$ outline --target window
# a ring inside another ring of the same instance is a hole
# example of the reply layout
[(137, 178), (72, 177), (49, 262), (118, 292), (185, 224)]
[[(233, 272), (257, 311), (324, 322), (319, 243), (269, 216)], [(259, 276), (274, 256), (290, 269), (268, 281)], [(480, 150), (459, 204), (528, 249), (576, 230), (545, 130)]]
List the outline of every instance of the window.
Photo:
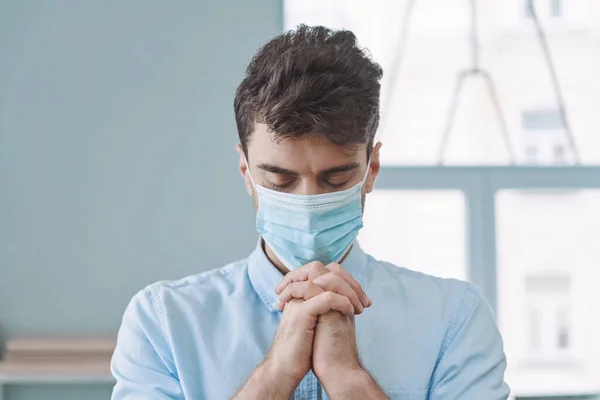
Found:
[(528, 18), (533, 18), (533, 12), (532, 8), (534, 4), (534, 1), (536, 1), (535, 5), (538, 16), (542, 18), (546, 16), (557, 18), (562, 16), (562, 0), (524, 0), (524, 15)]
[(553, 387), (548, 383), (556, 379), (555, 389), (584, 393), (600, 378), (600, 364), (594, 361), (600, 354), (600, 346), (595, 343), (600, 334), (600, 314), (593, 310), (600, 300), (596, 286), (600, 278), (599, 260), (600, 256), (600, 189), (571, 191), (549, 190), (500, 190), (496, 196), (496, 228), (498, 267), (498, 319), (505, 343), (506, 355), (512, 362), (507, 375), (516, 390), (523, 392)]
[[(568, 3), (534, 0), (543, 26), (554, 26), (547, 37), (565, 106), (565, 119), (559, 112), (559, 100), (531, 20), (525, 21), (524, 1), (482, 3), (479, 7), (479, 66), (491, 76), (491, 83), (481, 75), (458, 80), (472, 65), (468, 0), (378, 1), (345, 0), (285, 0), (285, 28), (304, 23), (351, 29), (384, 69), (381, 121), (377, 136), (384, 143), (381, 154), (382, 167), (375, 192), (368, 196), (365, 208), (365, 226), (358, 237), (364, 249), (375, 257), (434, 275), (463, 277), (480, 286), (496, 314), (503, 336), (508, 362), (507, 377), (516, 398), (599, 397), (600, 391), (600, 315), (592, 306), (600, 303), (599, 281), (600, 235), (600, 136), (596, 132), (600, 122), (600, 90), (593, 89), (600, 69), (600, 41), (590, 39), (594, 35), (572, 35), (581, 28), (597, 31), (599, 14), (593, 12), (590, 1)], [(548, 290), (540, 288), (553, 279), (564, 282)], [(442, 139), (449, 132), (444, 156), (439, 158)], [(453, 121), (448, 125), (450, 108), (455, 110)], [(572, 129), (572, 147), (567, 133), (567, 128)], [(568, 13), (569, 27), (562, 23)]]
[(437, 276), (466, 279), (465, 210), (464, 195), (458, 191), (402, 191), (380, 190), (371, 194), (366, 202), (364, 217), (364, 227), (360, 234), (359, 240), (362, 247), (376, 258)]
[(550, 362), (563, 356), (570, 346), (569, 340), (571, 328), (568, 311), (571, 307), (570, 282), (569, 274), (539, 274), (527, 276), (526, 281), (526, 293), (529, 310), (529, 324), (531, 342), (529, 352), (523, 356), (545, 359)]
[(554, 145), (553, 152), (554, 163), (557, 164), (562, 164), (566, 162), (566, 150), (564, 145), (562, 144), (556, 144), (558, 145)]
[(522, 132), (520, 144), (525, 148), (524, 162), (528, 164), (545, 165), (562, 165), (572, 163), (573, 161), (568, 150), (568, 134), (565, 128), (564, 120), (560, 111), (556, 109), (530, 109), (522, 112), (521, 117), (521, 126)]
[(526, 146), (525, 147), (525, 163), (530, 164), (535, 164), (537, 163), (538, 151), (538, 147), (534, 145), (528, 145)]
[(551, 5), (550, 6), (551, 11), (550, 14), (553, 17), (560, 17), (562, 13), (562, 1), (560, 0), (550, 0)]
[(560, 350), (567, 350), (570, 346), (570, 314), (568, 309), (560, 309), (557, 313), (557, 345)]
[[(374, 60), (380, 63), (385, 71), (382, 86), (382, 108), (378, 139), (385, 143), (380, 158), (385, 165), (436, 165), (441, 162), (445, 165), (501, 165), (520, 164), (525, 149), (519, 145), (523, 131), (558, 130), (564, 137), (566, 128), (557, 107), (558, 101), (550, 74), (550, 65), (543, 55), (539, 40), (530, 24), (520, 34), (500, 28), (515, 23), (506, 21), (528, 9), (531, 0), (484, 2), (479, 6), (479, 67), (486, 71), (491, 80), (473, 74), (460, 81), (460, 73), (472, 69), (472, 52), (470, 36), (470, 0), (447, 1), (441, 0), (381, 0), (369, 2), (357, 0), (285, 0), (285, 29), (292, 28), (301, 23), (326, 25), (335, 28), (347, 28), (355, 32), (361, 45), (369, 49)], [(590, 82), (596, 82), (600, 59), (591, 55), (600, 53), (600, 41), (584, 38), (559, 31), (546, 35), (566, 110), (567, 121), (573, 133), (576, 150), (573, 155), (567, 142), (568, 162), (587, 165), (600, 163), (600, 135), (595, 134), (600, 118), (595, 105), (600, 103), (600, 90), (591, 90)], [(535, 0), (537, 13), (547, 18), (562, 19), (566, 12), (566, 4), (556, 0)], [(582, 1), (577, 7), (573, 6), (574, 24), (593, 15), (587, 1)], [(552, 144), (539, 149), (540, 165), (552, 165)], [(446, 133), (449, 137), (442, 157), (441, 147)], [(450, 118), (451, 105), (455, 106), (454, 118)], [(530, 108), (536, 104), (546, 104), (543, 108)], [(460, 90), (454, 95), (460, 82)]]
[(541, 333), (542, 329), (541, 324), (540, 314), (539, 310), (531, 308), (529, 312), (529, 332), (530, 342), (529, 344), (530, 348), (536, 351), (541, 348)]
[(531, 131), (542, 130), (556, 130), (565, 128), (562, 116), (559, 110), (551, 109), (543, 109), (541, 110), (530, 110), (522, 112), (522, 129)]

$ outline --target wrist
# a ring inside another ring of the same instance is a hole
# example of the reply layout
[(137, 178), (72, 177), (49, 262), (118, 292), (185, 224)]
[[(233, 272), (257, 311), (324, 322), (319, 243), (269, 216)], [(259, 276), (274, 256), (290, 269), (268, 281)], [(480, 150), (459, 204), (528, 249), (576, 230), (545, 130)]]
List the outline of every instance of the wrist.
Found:
[(360, 365), (350, 367), (344, 366), (330, 367), (316, 375), (319, 380), (328, 393), (331, 391), (338, 391), (342, 388), (346, 389), (350, 385), (359, 384), (363, 382), (367, 373)]
[[(331, 369), (329, 373), (319, 379), (330, 399), (363, 398), (371, 398), (375, 399), (382, 398), (386, 398), (381, 390), (375, 381), (371, 376), (368, 371), (361, 366), (356, 367)], [(378, 398), (378, 393), (384, 396)]]
[(233, 398), (234, 400), (251, 399), (263, 399), (286, 400), (290, 398), (298, 384), (292, 379), (277, 369), (275, 364), (266, 359), (257, 366), (244, 385), (236, 394)]
[(325, 382), (335, 384), (339, 381), (345, 382), (354, 377), (361, 376), (365, 371), (357, 357), (355, 360), (347, 363), (340, 363), (339, 361), (335, 363), (321, 363), (313, 366), (312, 371), (321, 383)]
[(293, 371), (289, 371), (282, 365), (275, 360), (269, 357), (267, 357), (261, 364), (260, 369), (264, 381), (270, 382), (275, 386), (279, 387), (279, 391), (282, 395), (286, 395), (288, 399), (300, 383), (304, 376), (305, 375), (300, 376)]

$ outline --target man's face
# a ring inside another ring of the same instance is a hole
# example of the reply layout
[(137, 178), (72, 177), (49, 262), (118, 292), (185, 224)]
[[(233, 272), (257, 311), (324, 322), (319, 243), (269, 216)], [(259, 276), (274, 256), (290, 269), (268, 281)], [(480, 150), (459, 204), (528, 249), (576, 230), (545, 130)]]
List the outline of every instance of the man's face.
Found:
[[(367, 144), (348, 147), (336, 146), (323, 137), (306, 135), (294, 140), (277, 140), (264, 124), (256, 124), (255, 129), (248, 143), (248, 162), (254, 183), (278, 191), (304, 195), (330, 193), (347, 189), (361, 182), (367, 172)], [(368, 175), (363, 186), (363, 196), (372, 191), (375, 179), (379, 171), (379, 149), (382, 143), (377, 143), (371, 154), (371, 161)], [(248, 193), (254, 198), (255, 209), (258, 209), (257, 197), (250, 178), (241, 146), (238, 145), (240, 172), (245, 181)]]

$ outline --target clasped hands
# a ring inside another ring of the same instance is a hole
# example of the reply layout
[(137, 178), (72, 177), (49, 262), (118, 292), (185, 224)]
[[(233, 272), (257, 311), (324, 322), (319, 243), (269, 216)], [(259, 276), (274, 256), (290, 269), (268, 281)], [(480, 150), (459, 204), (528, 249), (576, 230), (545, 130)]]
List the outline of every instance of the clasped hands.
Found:
[(288, 378), (298, 383), (311, 369), (331, 398), (337, 394), (344, 399), (344, 393), (355, 389), (355, 385), (375, 384), (360, 362), (356, 342), (354, 316), (362, 313), (365, 309), (373, 304), (355, 278), (338, 264), (333, 263), (326, 266), (319, 262), (312, 262), (286, 274), (276, 289), (279, 301), (277, 305), (282, 312), (281, 320), (271, 349), (267, 358), (276, 365), (277, 371), (284, 371)]

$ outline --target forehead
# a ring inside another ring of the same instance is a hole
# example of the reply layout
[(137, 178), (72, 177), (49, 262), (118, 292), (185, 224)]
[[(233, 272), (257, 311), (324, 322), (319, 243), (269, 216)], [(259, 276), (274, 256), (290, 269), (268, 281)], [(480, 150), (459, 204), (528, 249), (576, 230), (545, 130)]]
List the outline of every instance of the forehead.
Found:
[(255, 129), (248, 142), (248, 157), (251, 164), (269, 163), (283, 168), (300, 171), (308, 169), (316, 171), (330, 168), (351, 162), (366, 162), (366, 144), (343, 146), (336, 145), (322, 136), (307, 134), (295, 139), (281, 139), (276, 137), (275, 133), (269, 131), (265, 124), (255, 124)]

